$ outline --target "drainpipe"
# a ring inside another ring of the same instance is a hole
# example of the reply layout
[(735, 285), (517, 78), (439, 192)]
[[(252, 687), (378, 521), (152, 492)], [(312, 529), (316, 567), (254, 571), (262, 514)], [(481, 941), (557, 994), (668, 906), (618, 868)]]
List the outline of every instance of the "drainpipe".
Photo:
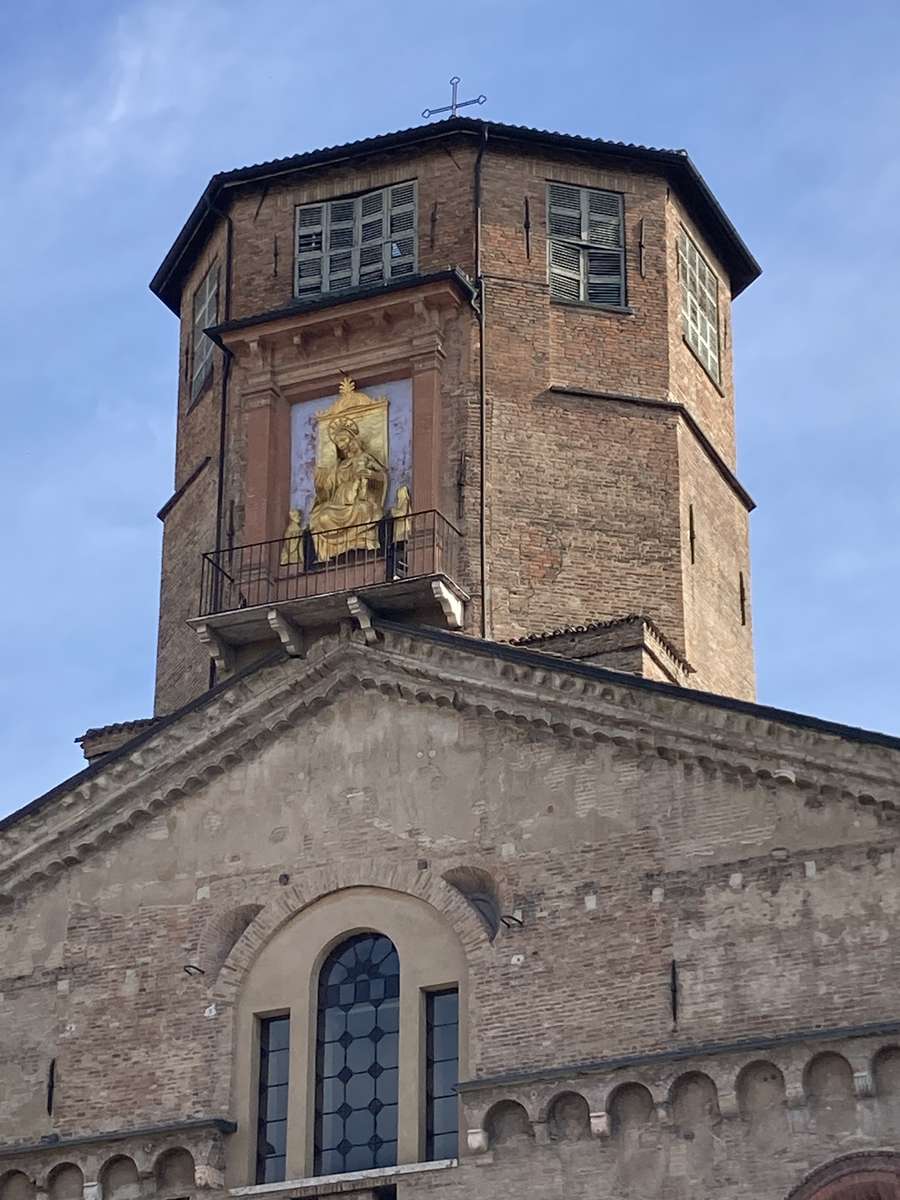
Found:
[(486, 124), (482, 126), (482, 136), (474, 168), (475, 246), (475, 270), (478, 293), (479, 351), (479, 429), (480, 451), (480, 506), (479, 521), (481, 600), (481, 637), (487, 639), (491, 633), (490, 610), (490, 590), (488, 582), (487, 557), (487, 437), (486, 358), (485, 338), (486, 334), (486, 288), (482, 268), (482, 163), (488, 140), (488, 128)]
[[(223, 541), (222, 533), (224, 506), (224, 476), (227, 428), (227, 410), (228, 386), (232, 356), (230, 351), (223, 347), (224, 356), (220, 396), (218, 463), (215, 523), (215, 560), (218, 565)], [(225, 273), (222, 321), (229, 321), (231, 310), (233, 226), (232, 218), (207, 199), (207, 209), (224, 220), (226, 227)], [(216, 680), (215, 661), (210, 659), (209, 688), (214, 687)]]

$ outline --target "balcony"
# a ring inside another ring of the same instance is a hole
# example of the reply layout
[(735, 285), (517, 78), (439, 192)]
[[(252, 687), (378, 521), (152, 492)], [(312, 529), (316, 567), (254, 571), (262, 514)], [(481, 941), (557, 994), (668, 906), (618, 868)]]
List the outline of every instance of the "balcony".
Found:
[(302, 630), (332, 624), (352, 616), (367, 630), (371, 613), (405, 614), (420, 622), (460, 628), (467, 594), (459, 584), (462, 537), (458, 529), (438, 511), (431, 510), (332, 531), (318, 540), (307, 530), (294, 536), (203, 554), (202, 561), (199, 613), (189, 623), (209, 646), (221, 670), (233, 667), (233, 648), (279, 638), (289, 653), (302, 654)]

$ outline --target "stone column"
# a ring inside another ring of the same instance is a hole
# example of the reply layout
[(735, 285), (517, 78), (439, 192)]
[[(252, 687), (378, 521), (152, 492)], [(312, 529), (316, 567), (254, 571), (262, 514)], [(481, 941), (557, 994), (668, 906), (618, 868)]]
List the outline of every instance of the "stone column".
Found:
[(284, 532), (290, 503), (290, 407), (274, 382), (270, 352), (260, 343), (252, 343), (250, 359), (241, 390), (241, 398), (245, 429), (246, 474), (243, 543), (248, 544), (280, 538)]
[(440, 363), (444, 353), (431, 337), (431, 348), (412, 357), (412, 499), (415, 512), (441, 508), (441, 426)]

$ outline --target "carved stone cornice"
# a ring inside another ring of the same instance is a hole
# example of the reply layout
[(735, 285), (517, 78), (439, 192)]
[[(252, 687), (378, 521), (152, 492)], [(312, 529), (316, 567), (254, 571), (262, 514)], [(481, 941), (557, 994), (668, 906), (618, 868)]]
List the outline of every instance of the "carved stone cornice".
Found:
[(466, 306), (466, 298), (456, 278), (442, 274), (439, 278), (424, 278), (417, 286), (397, 291), (386, 290), (331, 305), (325, 309), (297, 306), (243, 322), (232, 322), (212, 330), (212, 337), (233, 356), (242, 371), (242, 391), (256, 393), (268, 386), (290, 400), (298, 394), (330, 387), (351, 360), (356, 375), (389, 372), (393, 369), (420, 370), (436, 365), (443, 356), (443, 339), (448, 321)]
[(841, 737), (835, 731), (775, 720), (767, 710), (708, 697), (666, 685), (451, 634), (401, 627), (378, 621), (379, 641), (367, 646), (361, 634), (323, 638), (303, 658), (282, 659), (236, 677), (229, 685), (140, 737), (132, 751), (126, 745), (65, 786), (6, 821), (0, 833), (0, 898), (8, 899), (92, 853), (94, 848), (147, 821), (286, 733), (293, 733), (304, 715), (336, 702), (344, 691), (359, 688), (383, 693), (388, 700), (422, 703), (528, 727), (539, 736), (606, 743), (638, 760), (677, 762), (711, 776), (798, 791), (809, 806), (845, 801), (862, 806), (882, 821), (900, 817), (900, 749)]

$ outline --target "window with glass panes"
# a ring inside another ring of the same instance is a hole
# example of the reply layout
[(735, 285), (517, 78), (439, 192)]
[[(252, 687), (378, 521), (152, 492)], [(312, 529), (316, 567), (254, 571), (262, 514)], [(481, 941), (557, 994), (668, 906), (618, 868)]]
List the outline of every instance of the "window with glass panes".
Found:
[(623, 307), (626, 303), (623, 198), (618, 193), (550, 182), (548, 186), (548, 245), (550, 292), (552, 298), (601, 306)]
[(456, 1157), (458, 1153), (458, 1098), (456, 1090), (459, 1071), (459, 1013), (458, 992), (455, 988), (426, 994), (426, 1160), (433, 1161)]
[(212, 357), (214, 344), (203, 331), (217, 322), (218, 276), (218, 267), (214, 264), (207, 272), (194, 295), (192, 313), (192, 331), (191, 398), (195, 398), (202, 390), (212, 373)]
[(295, 294), (297, 298), (306, 298), (356, 287), (384, 284), (415, 273), (417, 257), (416, 212), (416, 182), (410, 181), (360, 195), (301, 206), (296, 209), (296, 249)]
[(324, 963), (319, 977), (316, 1060), (315, 1174), (341, 1173), (396, 1165), (397, 1157), (398, 1061), (400, 968), (396, 950), (389, 939), (373, 932), (355, 936), (340, 944)]
[(280, 1016), (260, 1020), (260, 1044), (257, 1132), (257, 1156), (256, 1183), (280, 1182), (285, 1179), (289, 1065), (289, 1042), (290, 1020), (288, 1016)]
[(682, 227), (678, 242), (678, 265), (681, 290), (681, 308), (684, 337), (716, 384), (720, 381), (718, 300), (718, 279), (686, 231)]

